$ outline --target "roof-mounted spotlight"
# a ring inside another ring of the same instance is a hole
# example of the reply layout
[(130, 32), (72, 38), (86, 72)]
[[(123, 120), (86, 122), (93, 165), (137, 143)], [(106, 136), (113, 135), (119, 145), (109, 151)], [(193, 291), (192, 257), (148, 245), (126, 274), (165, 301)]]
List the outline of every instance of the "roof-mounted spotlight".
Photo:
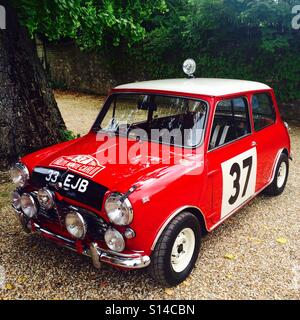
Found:
[(188, 77), (193, 78), (194, 78), (194, 74), (196, 70), (196, 62), (192, 59), (187, 59), (183, 64), (183, 70), (186, 75), (188, 75)]

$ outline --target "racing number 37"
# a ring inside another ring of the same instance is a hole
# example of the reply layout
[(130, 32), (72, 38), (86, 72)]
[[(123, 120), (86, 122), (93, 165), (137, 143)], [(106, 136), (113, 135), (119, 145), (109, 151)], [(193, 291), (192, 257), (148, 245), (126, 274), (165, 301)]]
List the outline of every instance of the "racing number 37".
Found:
[(255, 192), (256, 181), (257, 167), (257, 155), (256, 148), (253, 148), (223, 163), (222, 164), (223, 190), (221, 219), (230, 213), (244, 202), (250, 198)]
[[(234, 187), (236, 191), (234, 196), (231, 196), (229, 200), (228, 201), (230, 205), (234, 205), (238, 198), (241, 190), (240, 182), (241, 176), (241, 168), (239, 164), (238, 163), (234, 163), (231, 168), (230, 172), (231, 176), (236, 177), (234, 181), (233, 186)], [(248, 188), (250, 176), (251, 174), (253, 162), (253, 157), (251, 156), (243, 161), (243, 169), (248, 168), (248, 170), (244, 188), (243, 191), (242, 196), (243, 198), (246, 194)]]

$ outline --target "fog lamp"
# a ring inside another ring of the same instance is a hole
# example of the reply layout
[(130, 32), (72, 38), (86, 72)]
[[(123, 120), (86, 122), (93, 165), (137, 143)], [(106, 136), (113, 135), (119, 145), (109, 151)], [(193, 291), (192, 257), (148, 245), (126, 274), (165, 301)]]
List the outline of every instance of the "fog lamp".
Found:
[(183, 67), (183, 69), (184, 73), (188, 75), (190, 77), (194, 77), (194, 74), (196, 70), (196, 62), (192, 59), (188, 59), (184, 62)]
[(12, 194), (12, 203), (13, 207), (17, 210), (20, 210), (21, 208), (21, 196), (18, 191), (14, 191)]
[(108, 229), (105, 234), (105, 241), (107, 245), (110, 250), (118, 252), (122, 252), (125, 248), (125, 241), (123, 235), (118, 231), (114, 229)]
[(87, 231), (87, 225), (82, 215), (77, 212), (72, 212), (68, 214), (67, 215), (65, 221), (66, 227), (71, 236), (77, 239), (84, 239), (86, 235)]
[(28, 194), (23, 194), (21, 197), (21, 207), (23, 212), (27, 217), (31, 219), (32, 218), (36, 215), (38, 210), (37, 207), (37, 206), (32, 196)]
[(42, 208), (49, 210), (53, 208), (55, 204), (54, 195), (51, 191), (46, 188), (45, 188), (38, 190), (38, 200)]

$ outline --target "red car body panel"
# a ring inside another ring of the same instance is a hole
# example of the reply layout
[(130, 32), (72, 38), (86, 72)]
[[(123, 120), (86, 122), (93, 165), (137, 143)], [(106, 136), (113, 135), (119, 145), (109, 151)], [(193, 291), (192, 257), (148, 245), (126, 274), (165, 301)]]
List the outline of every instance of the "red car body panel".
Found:
[[(113, 93), (130, 92), (137, 92), (163, 94), (205, 99), (210, 104), (205, 135), (203, 144), (199, 147), (188, 151), (187, 160), (188, 165), (172, 164), (119, 164), (104, 164), (105, 168), (94, 177), (93, 181), (104, 186), (109, 190), (106, 195), (115, 191), (125, 193), (134, 185), (138, 188), (128, 197), (134, 209), (134, 220), (130, 226), (136, 233), (136, 237), (130, 240), (126, 240), (126, 251), (140, 251), (150, 256), (157, 240), (167, 222), (175, 215), (186, 208), (195, 212), (199, 217), (203, 217), (206, 230), (211, 231), (222, 222), (221, 212), (222, 194), (222, 184), (221, 163), (256, 146), (257, 150), (257, 179), (254, 196), (268, 185), (271, 181), (279, 154), (284, 150), (290, 155), (290, 139), (286, 128), (280, 116), (273, 90), (269, 90), (275, 106), (277, 116), (275, 124), (255, 133), (252, 119), (251, 96), (258, 91), (238, 93), (230, 96), (212, 97), (181, 92), (172, 92), (148, 90), (113, 90)], [(216, 105), (221, 99), (245, 96), (249, 102), (252, 134), (234, 142), (211, 151), (209, 151), (209, 142)], [(23, 157), (22, 162), (28, 167), (30, 172), (36, 167), (48, 167), (54, 161), (60, 157), (79, 155), (88, 155), (95, 156), (104, 143), (106, 147), (108, 142), (100, 141), (102, 137), (92, 131), (85, 136), (76, 140), (56, 145)], [(98, 210), (78, 201), (64, 198), (58, 194), (59, 198), (64, 200), (71, 204), (93, 211), (108, 221), (104, 208)], [(176, 147), (170, 147), (170, 158), (183, 153), (184, 148)], [(111, 144), (119, 144), (122, 137), (117, 137)], [(150, 148), (155, 142), (145, 142)], [(130, 146), (137, 141), (129, 141)], [(150, 201), (143, 201), (145, 197)], [(246, 204), (250, 199), (241, 205), (242, 206)], [(231, 213), (225, 217), (229, 217)]]

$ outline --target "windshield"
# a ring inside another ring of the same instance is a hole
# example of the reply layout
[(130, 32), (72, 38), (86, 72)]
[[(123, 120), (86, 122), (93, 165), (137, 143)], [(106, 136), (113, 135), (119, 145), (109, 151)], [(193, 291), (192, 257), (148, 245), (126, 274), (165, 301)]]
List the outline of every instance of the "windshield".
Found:
[(189, 147), (194, 147), (198, 145), (202, 142), (206, 120), (208, 107), (208, 103), (202, 100), (198, 100), (172, 96), (145, 94), (115, 94), (110, 97), (106, 103), (96, 122), (94, 129), (113, 133), (131, 138), (173, 145)]

